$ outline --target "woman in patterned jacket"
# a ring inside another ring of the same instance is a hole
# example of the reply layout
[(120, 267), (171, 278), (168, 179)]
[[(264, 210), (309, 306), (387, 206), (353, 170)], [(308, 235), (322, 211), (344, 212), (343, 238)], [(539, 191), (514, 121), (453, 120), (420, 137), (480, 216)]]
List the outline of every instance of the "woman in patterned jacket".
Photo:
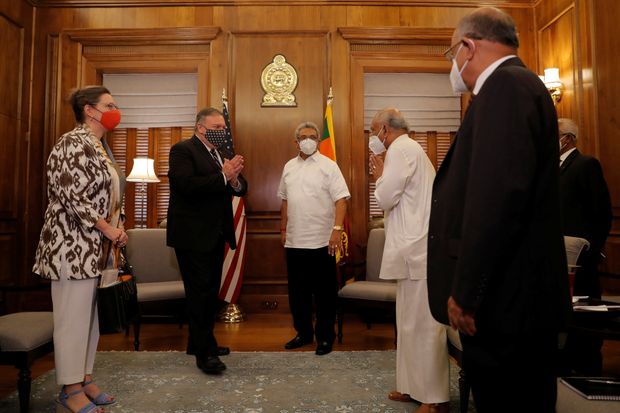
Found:
[(80, 413), (103, 412), (103, 406), (114, 403), (114, 398), (99, 389), (91, 378), (99, 336), (98, 316), (96, 306), (96, 286), (103, 269), (110, 266), (112, 245), (123, 247), (127, 241), (120, 214), (125, 177), (116, 163), (108, 146), (102, 138), (120, 123), (120, 113), (109, 91), (103, 86), (93, 86), (75, 91), (70, 99), (77, 125), (73, 130), (63, 135), (51, 151), (47, 162), (48, 204), (37, 250), (33, 272), (44, 278), (51, 279), (54, 325), (55, 364), (57, 383), (63, 386), (57, 401), (70, 411)]

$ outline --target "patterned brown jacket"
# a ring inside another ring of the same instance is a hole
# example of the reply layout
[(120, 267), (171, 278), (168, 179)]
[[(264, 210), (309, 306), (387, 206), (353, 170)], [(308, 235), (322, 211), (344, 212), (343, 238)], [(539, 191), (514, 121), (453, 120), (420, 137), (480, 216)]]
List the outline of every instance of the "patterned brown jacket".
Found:
[(51, 152), (47, 162), (47, 180), (48, 204), (34, 263), (33, 272), (44, 278), (57, 280), (61, 277), (75, 279), (94, 278), (100, 276), (103, 265), (103, 234), (94, 227), (99, 218), (107, 218), (110, 214), (112, 183), (104, 151), (99, 139), (93, 135), (88, 126), (82, 124), (62, 136)]

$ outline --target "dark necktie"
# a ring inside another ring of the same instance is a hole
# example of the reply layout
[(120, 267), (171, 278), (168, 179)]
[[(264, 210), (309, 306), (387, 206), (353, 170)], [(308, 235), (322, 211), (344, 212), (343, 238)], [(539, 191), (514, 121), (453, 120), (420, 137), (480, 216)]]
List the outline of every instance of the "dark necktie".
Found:
[(219, 159), (217, 154), (215, 148), (211, 148), (209, 151), (211, 155), (220, 169), (222, 168), (222, 166)]

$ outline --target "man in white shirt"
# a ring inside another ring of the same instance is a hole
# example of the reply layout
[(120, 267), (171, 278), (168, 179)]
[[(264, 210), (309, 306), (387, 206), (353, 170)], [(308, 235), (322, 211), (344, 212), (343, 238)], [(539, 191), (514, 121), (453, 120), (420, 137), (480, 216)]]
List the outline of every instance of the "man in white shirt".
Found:
[[(371, 123), (369, 146), (371, 150), (369, 161), (370, 171), (377, 179), (375, 194), (378, 205), (384, 210), (386, 239), (380, 273), (381, 279), (397, 279), (396, 315), (397, 327), (396, 390), (388, 396), (394, 400), (408, 400), (407, 395), (422, 403), (415, 413), (449, 412), (449, 365), (447, 343), (447, 334), (449, 329), (458, 340), (455, 330), (436, 321), (431, 314), (428, 301), (427, 284), (427, 240), (433, 181), (435, 176), (435, 169), (421, 146), (408, 135), (408, 125), (401, 113), (395, 109), (386, 109), (377, 113)], [(384, 163), (380, 155), (387, 148)]]
[[(313, 122), (303, 122), (295, 130), (295, 144), (300, 154), (285, 164), (277, 195), (282, 199), (281, 214), (281, 241), (286, 250), (288, 274), (288, 293), (294, 327), (297, 332), (297, 336), (285, 344), (285, 349), (294, 349), (312, 343), (315, 335), (317, 340), (316, 355), (323, 355), (331, 352), (335, 336), (334, 325), (336, 313), (338, 285), (337, 281), (335, 255), (340, 246), (347, 201), (350, 194), (341, 172), (335, 162), (318, 152), (319, 132), (318, 128)], [(316, 313), (316, 325), (313, 329), (312, 318), (313, 296)]]

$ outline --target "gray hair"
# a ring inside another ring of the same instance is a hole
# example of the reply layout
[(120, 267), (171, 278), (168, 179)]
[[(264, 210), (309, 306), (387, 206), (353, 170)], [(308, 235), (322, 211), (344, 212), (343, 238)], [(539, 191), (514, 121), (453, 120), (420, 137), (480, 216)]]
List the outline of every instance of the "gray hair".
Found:
[(302, 129), (309, 128), (314, 129), (316, 133), (318, 138), (320, 138), (320, 133), (318, 128), (316, 124), (312, 122), (308, 121), (307, 121), (300, 123), (297, 127), (295, 131), (295, 139), (298, 140), (300, 136), (300, 133)]
[(559, 137), (567, 135), (571, 137), (573, 141), (576, 141), (578, 137), (578, 127), (576, 123), (572, 119), (566, 118), (559, 118), (558, 121)]
[(398, 130), (403, 130), (409, 132), (409, 126), (407, 122), (402, 114), (398, 109), (391, 108), (389, 109), (384, 109), (378, 112), (375, 117), (380, 123), (387, 124), (391, 129)]
[(515, 23), (511, 16), (504, 12), (496, 8), (490, 7), (484, 7), (475, 11), (461, 19), (457, 27), (457, 31), (461, 36), (478, 40), (486, 40), (502, 44), (518, 50), (519, 45), (519, 41)]
[(208, 108), (204, 108), (197, 113), (195, 122), (197, 127), (197, 125), (206, 117), (211, 116), (223, 116), (223, 113), (217, 109), (212, 107), (206, 107)]

